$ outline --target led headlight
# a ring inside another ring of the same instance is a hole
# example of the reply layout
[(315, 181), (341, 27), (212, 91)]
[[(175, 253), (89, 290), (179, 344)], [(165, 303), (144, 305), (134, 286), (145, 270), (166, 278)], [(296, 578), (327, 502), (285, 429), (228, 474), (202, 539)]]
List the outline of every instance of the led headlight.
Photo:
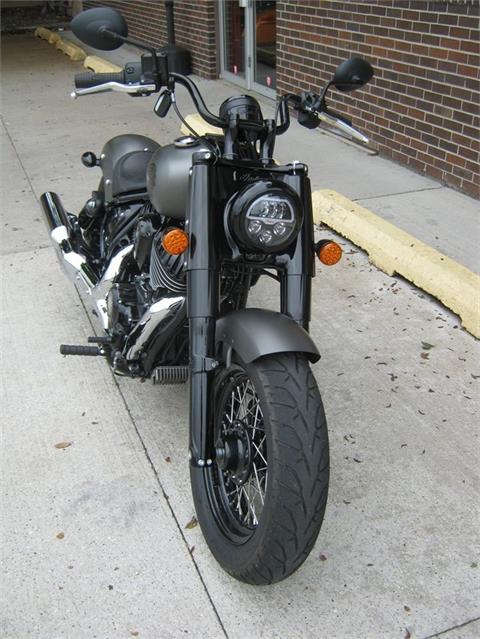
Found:
[(269, 253), (281, 251), (294, 241), (297, 235), (303, 219), (303, 213), (301, 203), (295, 191), (283, 183), (261, 180), (246, 187), (237, 193), (231, 202), (227, 213), (229, 227), (235, 239), (242, 248), (252, 251)]

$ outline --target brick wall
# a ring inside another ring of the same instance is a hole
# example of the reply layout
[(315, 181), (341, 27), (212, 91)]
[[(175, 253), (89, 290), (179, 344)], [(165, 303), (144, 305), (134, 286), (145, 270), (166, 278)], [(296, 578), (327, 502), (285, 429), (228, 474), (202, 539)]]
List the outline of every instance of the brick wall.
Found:
[[(479, 197), (479, 107), (480, 101), (479, 0), (277, 0), (277, 87), (279, 92), (317, 89), (331, 77), (336, 66), (345, 59), (354, 55), (366, 57), (375, 68), (375, 77), (369, 85), (356, 93), (345, 94), (332, 90), (329, 95), (331, 107), (350, 116), (354, 124), (366, 132), (380, 153), (456, 188)], [(175, 0), (176, 41), (191, 50), (194, 72), (208, 78), (217, 77), (216, 0)], [(111, 5), (122, 11), (128, 22), (131, 35), (157, 45), (167, 42), (163, 0), (84, 0), (84, 6)]]
[(278, 0), (277, 7), (277, 83), (279, 92), (317, 89), (332, 76), (335, 67), (344, 59), (356, 54), (366, 57), (375, 68), (375, 79), (364, 89), (350, 95), (331, 90), (329, 102), (333, 108), (350, 116), (354, 124), (366, 132), (382, 154), (477, 197), (479, 193), (479, 18), (479, 2), (475, 0), (424, 1), (420, 0), (379, 0), (375, 1), (339, 0)]
[[(216, 38), (216, 5), (215, 0), (198, 0), (194, 2), (187, 0), (176, 0), (174, 6), (175, 28), (176, 43), (189, 49), (192, 55), (193, 72), (207, 78), (214, 78), (218, 76), (217, 69)], [(146, 41), (156, 46), (160, 46), (166, 44), (165, 6), (163, 0), (113, 0), (101, 1), (85, 0), (83, 4), (85, 9), (101, 5), (113, 7), (121, 11), (128, 23), (130, 37)]]

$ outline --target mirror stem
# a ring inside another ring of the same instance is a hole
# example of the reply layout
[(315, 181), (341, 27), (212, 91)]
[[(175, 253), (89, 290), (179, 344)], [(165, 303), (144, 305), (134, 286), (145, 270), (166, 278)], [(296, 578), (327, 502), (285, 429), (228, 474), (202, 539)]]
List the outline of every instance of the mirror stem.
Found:
[(325, 98), (328, 90), (333, 83), (332, 81), (329, 81), (325, 86), (322, 91), (322, 92), (319, 97), (317, 110), (321, 110), (320, 111), (324, 110), (325, 106), (326, 106), (325, 102)]

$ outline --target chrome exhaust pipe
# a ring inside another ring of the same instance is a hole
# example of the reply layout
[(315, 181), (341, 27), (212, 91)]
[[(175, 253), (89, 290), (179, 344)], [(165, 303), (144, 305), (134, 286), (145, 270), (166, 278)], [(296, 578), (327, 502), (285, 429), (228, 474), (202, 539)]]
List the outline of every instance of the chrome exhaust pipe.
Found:
[(92, 289), (98, 282), (98, 277), (88, 263), (86, 257), (74, 250), (73, 242), (73, 230), (71, 222), (68, 215), (64, 209), (59, 196), (53, 192), (44, 192), (40, 198), (40, 202), (50, 233), (51, 239), (57, 254), (58, 259), (67, 276), (74, 282), (81, 280), (86, 287), (89, 294)]
[[(133, 248), (133, 244), (123, 248), (113, 257), (101, 279), (97, 275), (88, 263), (86, 257), (75, 250), (74, 231), (71, 221), (57, 194), (52, 192), (46, 192), (39, 198), (50, 233), (51, 239), (62, 267), (73, 282), (82, 281), (86, 287), (96, 316), (100, 319), (102, 327), (107, 333), (110, 327), (107, 304), (107, 300), (112, 284), (125, 263), (130, 259)], [(186, 296), (169, 295), (152, 304), (140, 319), (128, 337), (122, 353), (127, 362), (137, 362), (141, 359), (143, 369), (148, 372), (152, 370), (160, 352), (186, 321)]]

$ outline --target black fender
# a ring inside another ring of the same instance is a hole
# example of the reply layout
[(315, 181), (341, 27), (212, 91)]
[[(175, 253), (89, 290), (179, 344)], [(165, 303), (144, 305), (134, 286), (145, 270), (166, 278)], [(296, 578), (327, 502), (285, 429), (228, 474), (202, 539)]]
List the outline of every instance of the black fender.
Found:
[(249, 308), (231, 312), (217, 320), (215, 334), (217, 353), (222, 351), (227, 362), (233, 349), (245, 363), (250, 363), (263, 356), (276, 353), (287, 352), (295, 352), (304, 353), (312, 363), (320, 359), (319, 351), (309, 334), (291, 318), (281, 313), (263, 309)]

